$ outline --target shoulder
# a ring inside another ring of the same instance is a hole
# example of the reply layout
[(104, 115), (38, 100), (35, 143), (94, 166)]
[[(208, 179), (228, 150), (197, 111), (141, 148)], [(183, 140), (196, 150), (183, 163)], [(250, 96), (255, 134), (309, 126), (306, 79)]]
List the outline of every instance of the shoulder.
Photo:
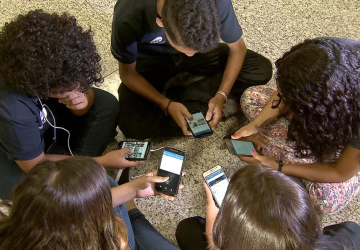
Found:
[(12, 91), (5, 87), (2, 81), (0, 79), (0, 117), (11, 120), (16, 119), (22, 119), (26, 118), (28, 114), (33, 115), (37, 108), (33, 100), (28, 97)]
[(350, 221), (346, 221), (346, 222), (325, 227), (323, 231), (324, 235), (329, 237), (330, 235), (331, 239), (331, 242), (335, 245), (337, 243), (343, 247), (346, 246), (346, 249), (360, 249), (360, 227), (359, 225), (355, 223)]
[(122, 27), (118, 25), (130, 24), (134, 25), (133, 26), (140, 23), (145, 15), (146, 7), (146, 0), (139, 0), (135, 1), (131, 0), (119, 0), (116, 4), (114, 8), (113, 25), (117, 25), (117, 27)]

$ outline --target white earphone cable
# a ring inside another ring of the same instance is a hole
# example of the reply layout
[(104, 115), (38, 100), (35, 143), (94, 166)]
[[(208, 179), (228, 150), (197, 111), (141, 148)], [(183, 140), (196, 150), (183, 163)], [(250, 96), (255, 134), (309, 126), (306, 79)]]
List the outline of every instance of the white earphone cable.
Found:
[(48, 123), (50, 126), (54, 128), (54, 139), (53, 137), (54, 142), (51, 145), (48, 150), (53, 146), (56, 141), (56, 129), (61, 129), (67, 132), (68, 134), (68, 143), (67, 141), (69, 151), (72, 157), (73, 156), (74, 156), (71, 150), (70, 145), (70, 132), (66, 129), (61, 127), (57, 127), (56, 125), (56, 121), (54, 116), (51, 110), (47, 105), (42, 103), (39, 97), (38, 99), (42, 108), (47, 108), (47, 110), (49, 110), (54, 122), (54, 124), (51, 124), (49, 120), (47, 119), (47, 115), (45, 114), (43, 114), (45, 119)]

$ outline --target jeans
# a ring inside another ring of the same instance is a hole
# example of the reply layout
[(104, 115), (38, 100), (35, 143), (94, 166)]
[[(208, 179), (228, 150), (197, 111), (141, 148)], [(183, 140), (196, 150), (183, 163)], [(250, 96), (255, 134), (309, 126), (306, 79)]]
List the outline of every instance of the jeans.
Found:
[[(195, 82), (187, 86), (180, 86), (171, 88), (166, 91), (165, 95), (172, 100), (180, 102), (191, 112), (195, 112), (199, 110), (206, 114), (209, 100), (214, 97), (221, 83), (229, 54), (229, 49), (227, 45), (221, 44), (218, 48), (210, 52), (204, 54), (198, 53), (192, 57), (188, 57), (183, 54), (154, 57), (150, 59), (138, 59), (136, 69), (158, 92), (163, 92), (165, 84), (169, 79), (174, 78), (178, 73), (188, 72), (193, 74), (206, 76), (205, 79)], [(126, 137), (137, 139), (142, 139), (169, 136), (179, 136), (183, 134), (181, 129), (176, 123), (171, 116), (166, 116), (163, 110), (150, 101), (142, 97), (129, 89), (125, 84), (120, 85), (118, 90), (120, 110), (118, 123), (119, 127)], [(244, 63), (231, 91), (230, 95), (238, 97), (250, 86), (266, 84), (272, 78), (272, 66), (269, 60), (257, 53), (247, 49), (247, 51)]]
[[(131, 249), (132, 250), (180, 250), (176, 247), (156, 230), (140, 211), (136, 208), (129, 211), (126, 210), (126, 206), (127, 205), (123, 204), (114, 208), (114, 214), (122, 218), (126, 226), (128, 233), (128, 243)], [(119, 186), (111, 177), (108, 177), (109, 182), (111, 187)]]
[[(118, 101), (113, 95), (101, 89), (93, 88), (94, 94), (94, 102), (92, 106), (84, 116), (74, 116), (71, 112), (65, 105), (59, 103), (57, 99), (50, 99), (44, 102), (50, 109), (55, 117), (57, 126), (67, 129), (70, 133), (70, 147), (74, 155), (82, 155), (94, 157), (101, 155), (109, 142), (114, 135), (119, 109)], [(0, 199), (5, 200), (11, 199), (13, 190), (18, 183), (25, 177), (25, 174), (15, 161), (9, 159), (3, 150), (0, 150)], [(64, 130), (56, 129), (56, 143), (53, 144), (54, 131), (50, 126), (43, 136), (45, 143), (44, 153), (49, 154), (61, 154), (59, 155), (69, 154), (68, 145), (68, 135)]]

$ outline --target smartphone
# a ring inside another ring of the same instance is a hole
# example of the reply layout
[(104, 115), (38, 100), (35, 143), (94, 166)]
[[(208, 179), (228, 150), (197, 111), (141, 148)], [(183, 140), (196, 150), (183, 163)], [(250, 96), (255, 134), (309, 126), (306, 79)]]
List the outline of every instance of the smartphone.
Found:
[(170, 196), (177, 196), (179, 186), (181, 179), (185, 157), (185, 152), (175, 149), (166, 146), (163, 150), (160, 164), (157, 175), (164, 177), (169, 177), (168, 181), (161, 183), (155, 183), (155, 189), (160, 192)]
[(246, 156), (252, 157), (251, 151), (253, 150), (256, 151), (254, 146), (252, 142), (246, 141), (235, 140), (227, 139), (225, 142), (227, 146), (230, 153), (235, 155)]
[(229, 182), (226, 176), (221, 167), (219, 165), (203, 173), (203, 179), (204, 177), (206, 183), (211, 191), (214, 198), (219, 208), (221, 206), (224, 198), (226, 194), (229, 183)]
[(191, 121), (186, 118), (186, 120), (190, 129), (192, 133), (195, 138), (200, 138), (208, 136), (213, 134), (213, 132), (211, 128), (205, 118), (202, 112), (192, 113), (193, 119), (192, 121)]
[(130, 161), (142, 161), (147, 160), (150, 156), (150, 151), (152, 146), (152, 142), (146, 141), (120, 141), (118, 145), (118, 149), (127, 148), (132, 148), (132, 152), (124, 155), (125, 159), (129, 160)]

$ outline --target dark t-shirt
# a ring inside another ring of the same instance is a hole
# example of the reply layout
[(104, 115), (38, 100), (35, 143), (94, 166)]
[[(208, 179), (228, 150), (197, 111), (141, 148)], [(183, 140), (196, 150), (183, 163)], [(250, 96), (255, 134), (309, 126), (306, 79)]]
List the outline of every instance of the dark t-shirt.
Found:
[(338, 224), (328, 226), (323, 229), (323, 234), (320, 235), (319, 240), (319, 247), (322, 249), (349, 249), (347, 250), (356, 249), (360, 249), (360, 226), (353, 222), (348, 221)]
[[(156, 4), (158, 0), (118, 0), (114, 9), (114, 15), (112, 27), (111, 50), (114, 57), (119, 61), (126, 64), (134, 63), (139, 58), (149, 58), (160, 54), (176, 54), (180, 53), (172, 47), (167, 40), (164, 28), (159, 27), (156, 22), (157, 14)], [(239, 24), (234, 11), (231, 0), (219, 0), (219, 10), (221, 26), (221, 39), (227, 43), (232, 43), (237, 41), (242, 35), (242, 30)]]
[[(0, 167), (10, 160), (30, 160), (36, 158), (42, 153), (45, 145), (44, 142), (43, 135), (49, 126), (46, 122), (46, 120), (42, 121), (41, 114), (42, 116), (38, 98), (30, 98), (14, 92), (8, 89), (4, 84), (2, 77), (0, 76), (0, 152)], [(2, 159), (5, 155), (7, 159)]]

